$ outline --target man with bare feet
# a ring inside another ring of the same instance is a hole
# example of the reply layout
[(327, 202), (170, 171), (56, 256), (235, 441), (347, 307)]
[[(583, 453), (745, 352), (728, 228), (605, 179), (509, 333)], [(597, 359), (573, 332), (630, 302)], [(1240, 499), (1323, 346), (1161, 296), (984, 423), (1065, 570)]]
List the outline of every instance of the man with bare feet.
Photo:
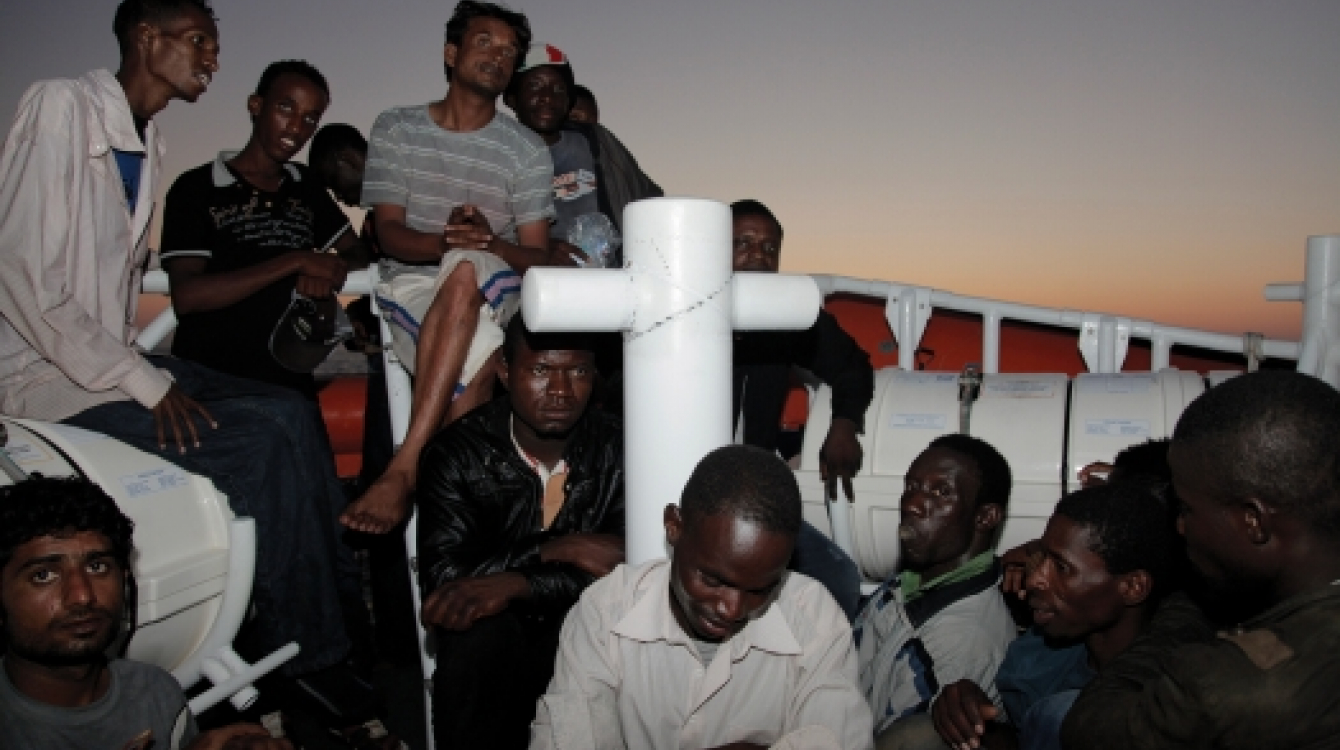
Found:
[(450, 87), (445, 98), (431, 104), (393, 108), (381, 114), (372, 128), (362, 198), (364, 206), (371, 210), (380, 248), (390, 257), (381, 263), (382, 282), (377, 289), (377, 302), (392, 322), (395, 351), (416, 376), (410, 423), (403, 445), (385, 472), (341, 517), (348, 527), (370, 533), (386, 533), (407, 516), (422, 447), (436, 430), (489, 399), (502, 331), (518, 305), (521, 275), (532, 265), (576, 265), (567, 252), (551, 252), (548, 241), (553, 170), (548, 148), (531, 130), (497, 110), (497, 103), (532, 38), (526, 16), (488, 3), (461, 0), (447, 26), (444, 62)]

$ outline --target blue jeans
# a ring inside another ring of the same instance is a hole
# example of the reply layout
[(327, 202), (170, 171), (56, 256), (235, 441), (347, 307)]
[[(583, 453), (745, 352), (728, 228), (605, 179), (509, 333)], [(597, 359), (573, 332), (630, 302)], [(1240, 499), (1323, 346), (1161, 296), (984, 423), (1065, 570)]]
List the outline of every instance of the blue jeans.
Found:
[(1019, 746), (1021, 750), (1061, 750), (1060, 734), (1062, 722), (1080, 693), (1079, 688), (1059, 692), (1036, 701), (1029, 709), (1019, 727)]
[(179, 453), (169, 433), (167, 450), (159, 450), (153, 413), (132, 400), (95, 406), (63, 421), (68, 424), (103, 433), (209, 479), (225, 494), (235, 515), (255, 518), (257, 534), (257, 565), (251, 596), (256, 610), (251, 645), (268, 653), (294, 640), (302, 651), (281, 669), (284, 674), (298, 675), (335, 664), (345, 658), (351, 645), (345, 628), (341, 601), (359, 597), (358, 571), (350, 550), (342, 542), (338, 517), (346, 501), (335, 471), (331, 449), (316, 405), (289, 389), (222, 374), (197, 364), (169, 357), (150, 357), (156, 366), (171, 373), (182, 392), (201, 404), (218, 424), (217, 430), (197, 423), (201, 446)]
[(804, 574), (818, 581), (825, 586), (844, 612), (851, 623), (856, 617), (860, 601), (860, 573), (853, 559), (821, 532), (806, 521), (802, 521), (791, 562), (790, 569)]

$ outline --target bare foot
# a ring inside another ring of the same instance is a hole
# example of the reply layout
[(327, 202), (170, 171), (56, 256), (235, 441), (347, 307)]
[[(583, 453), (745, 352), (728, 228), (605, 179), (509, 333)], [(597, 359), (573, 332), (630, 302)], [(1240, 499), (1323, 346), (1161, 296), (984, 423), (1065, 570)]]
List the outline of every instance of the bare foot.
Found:
[(409, 495), (413, 486), (413, 478), (407, 471), (387, 470), (364, 494), (349, 505), (339, 519), (341, 523), (353, 530), (371, 534), (385, 534), (402, 522), (409, 514)]

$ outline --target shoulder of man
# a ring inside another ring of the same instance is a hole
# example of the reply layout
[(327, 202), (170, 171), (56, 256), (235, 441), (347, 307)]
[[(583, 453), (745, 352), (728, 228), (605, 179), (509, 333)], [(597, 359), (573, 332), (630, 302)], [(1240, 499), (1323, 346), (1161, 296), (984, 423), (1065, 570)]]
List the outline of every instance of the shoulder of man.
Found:
[(549, 153), (549, 146), (533, 131), (512, 117), (499, 111), (487, 127), (495, 129), (507, 143), (525, 154), (531, 154), (538, 152)]
[(214, 189), (213, 171), (215, 164), (213, 160), (187, 170), (178, 175), (169, 188), (168, 194), (202, 193)]
[(824, 585), (809, 576), (793, 571), (788, 571), (782, 587), (773, 605), (777, 607), (798, 640), (803, 646), (807, 641), (822, 637), (835, 631), (850, 632), (851, 626), (845, 614)]

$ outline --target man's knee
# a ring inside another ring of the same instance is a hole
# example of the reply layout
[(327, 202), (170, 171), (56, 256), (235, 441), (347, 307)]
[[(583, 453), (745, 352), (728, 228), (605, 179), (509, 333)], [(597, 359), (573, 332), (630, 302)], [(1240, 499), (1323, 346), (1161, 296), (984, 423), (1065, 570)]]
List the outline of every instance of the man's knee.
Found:
[(917, 714), (897, 720), (876, 738), (876, 750), (947, 750), (948, 746), (935, 729), (932, 717), (928, 714)]
[(433, 302), (433, 306), (442, 306), (454, 310), (477, 309), (483, 300), (479, 287), (476, 271), (473, 262), (462, 260), (447, 275), (440, 286)]

